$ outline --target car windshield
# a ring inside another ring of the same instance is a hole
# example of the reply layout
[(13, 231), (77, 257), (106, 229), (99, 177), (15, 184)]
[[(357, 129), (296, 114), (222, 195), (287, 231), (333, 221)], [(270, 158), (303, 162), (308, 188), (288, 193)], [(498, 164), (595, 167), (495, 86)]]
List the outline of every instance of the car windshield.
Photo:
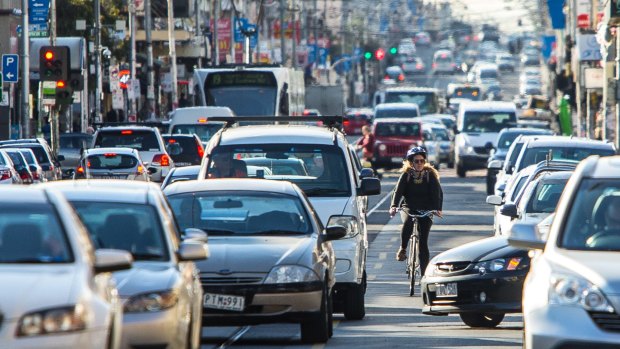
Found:
[(33, 153), (28, 151), (20, 151), (28, 163), (29, 164), (33, 165), (37, 163), (36, 162), (33, 156)]
[(375, 112), (375, 119), (382, 118), (411, 118), (420, 116), (418, 109), (412, 108), (378, 108)]
[(420, 137), (420, 123), (377, 123), (375, 127), (375, 136), (380, 137)]
[(385, 95), (385, 99), (384, 103), (396, 103), (400, 102), (407, 103), (414, 103), (418, 105), (421, 114), (430, 114), (438, 112), (438, 108), (435, 93), (431, 92), (415, 91), (386, 91)]
[(553, 180), (543, 181), (539, 182), (529, 200), (526, 209), (526, 213), (550, 213), (554, 212), (560, 197), (568, 179), (557, 179)]
[(246, 86), (242, 87), (212, 87), (207, 90), (207, 105), (212, 106), (226, 106), (233, 110), (236, 115), (241, 116), (253, 116), (276, 115), (276, 106), (277, 88), (264, 86)]
[(133, 156), (125, 154), (109, 153), (102, 154), (90, 155), (87, 158), (87, 165), (89, 169), (94, 170), (107, 170), (128, 169), (135, 168), (138, 164), (138, 159)]
[(233, 235), (308, 234), (313, 232), (306, 210), (298, 197), (285, 194), (264, 192), (240, 191), (214, 191), (212, 192), (200, 192), (172, 195), (168, 198), (179, 225), (182, 230), (189, 228), (201, 228), (211, 236), (216, 235)]
[(95, 143), (95, 148), (108, 147), (124, 147), (136, 149), (140, 151), (160, 151), (160, 145), (157, 138), (157, 134), (155, 132), (148, 130), (106, 130), (98, 133)]
[(463, 126), (463, 132), (486, 132), (495, 133), (500, 131), (505, 128), (516, 124), (516, 116), (514, 112), (509, 112), (471, 111), (467, 111), (464, 113)]
[(433, 131), (437, 140), (442, 141), (450, 141), (450, 138), (448, 133), (446, 129), (440, 128), (433, 128)]
[[(301, 187), (308, 196), (327, 196), (342, 197), (349, 196), (351, 191), (346, 160), (339, 148), (332, 145), (290, 144), (259, 144), (251, 145), (220, 146), (215, 149), (208, 162), (207, 178), (246, 177), (251, 177), (290, 181)], [(287, 173), (277, 174), (285, 168)], [(253, 171), (249, 171), (248, 167), (253, 167)]]
[(150, 205), (130, 203), (71, 201), (81, 219), (86, 226), (96, 248), (103, 248), (120, 249), (132, 253), (135, 260), (164, 261), (169, 260), (168, 250), (158, 215), (156, 209)]
[(63, 137), (62, 134), (59, 138), (59, 142), (60, 148), (80, 149), (85, 147), (85, 143), (88, 144), (92, 141), (91, 140), (92, 137), (77, 137), (67, 136)]
[(171, 134), (195, 134), (199, 137), (202, 142), (208, 142), (215, 133), (221, 129), (224, 125), (224, 123), (218, 123), (194, 124), (179, 124), (172, 127)]
[(558, 146), (552, 147), (548, 146), (540, 147), (533, 147), (525, 149), (519, 164), (519, 169), (523, 168), (546, 160), (549, 155), (551, 160), (559, 160), (580, 161), (591, 155), (610, 156), (616, 153), (610, 148), (606, 149), (602, 148), (580, 148), (576, 147), (569, 142), (568, 142), (563, 146)]
[(620, 251), (620, 179), (598, 179), (583, 179), (570, 208), (566, 213), (567, 218), (562, 234), (559, 238), (558, 245), (563, 248), (574, 250), (587, 250)]
[(497, 71), (495, 70), (490, 69), (486, 69), (480, 71), (479, 75), (481, 79), (497, 79), (498, 77)]
[(63, 227), (60, 223), (56, 212), (52, 207), (42, 204), (31, 204), (6, 203), (0, 205), (0, 264), (7, 263), (66, 263), (73, 262), (74, 258)]
[(25, 161), (20, 152), (16, 151), (7, 151), (8, 154), (17, 169), (22, 168), (26, 166), (26, 165)]
[(513, 132), (503, 132), (499, 138), (497, 146), (498, 149), (507, 149), (511, 146), (514, 141), (520, 134), (521, 133)]

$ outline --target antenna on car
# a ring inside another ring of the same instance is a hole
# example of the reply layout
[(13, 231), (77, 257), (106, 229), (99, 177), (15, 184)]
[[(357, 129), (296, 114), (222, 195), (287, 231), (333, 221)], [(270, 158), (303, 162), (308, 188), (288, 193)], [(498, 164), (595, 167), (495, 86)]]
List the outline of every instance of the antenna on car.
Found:
[(551, 160), (552, 162), (553, 156), (553, 151), (550, 149), (547, 154), (546, 157), (546, 162), (548, 166)]

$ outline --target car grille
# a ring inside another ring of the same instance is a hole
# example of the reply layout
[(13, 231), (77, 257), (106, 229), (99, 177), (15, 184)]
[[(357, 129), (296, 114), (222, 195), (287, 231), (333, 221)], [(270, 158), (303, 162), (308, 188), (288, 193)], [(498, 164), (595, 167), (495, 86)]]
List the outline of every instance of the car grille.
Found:
[(620, 332), (620, 316), (616, 313), (598, 312), (590, 311), (589, 314), (592, 319), (600, 329), (607, 331), (616, 332)]
[(453, 273), (458, 272), (464, 270), (469, 266), (470, 262), (452, 262), (448, 263), (444, 263), (436, 264), (435, 268), (438, 273)]
[(240, 276), (224, 277), (208, 277), (204, 276), (206, 277), (201, 277), (201, 281), (202, 285), (235, 285), (252, 284), (256, 284), (260, 283), (263, 279), (263, 277), (244, 277)]
[(489, 149), (488, 149), (485, 147), (474, 147), (474, 151), (478, 154), (489, 154)]
[(390, 154), (394, 154), (405, 155), (409, 149), (410, 148), (406, 145), (387, 145), (387, 153)]

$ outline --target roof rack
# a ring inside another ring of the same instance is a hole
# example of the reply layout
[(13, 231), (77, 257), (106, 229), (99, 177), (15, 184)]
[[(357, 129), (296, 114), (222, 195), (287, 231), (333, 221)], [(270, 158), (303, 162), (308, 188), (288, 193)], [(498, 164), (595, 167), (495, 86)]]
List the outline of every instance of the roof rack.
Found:
[(150, 121), (152, 122), (107, 122), (93, 123), (92, 126), (97, 129), (104, 127), (114, 127), (133, 126), (156, 127), (162, 132), (167, 132), (169, 125), (168, 123), (164, 122)]
[(328, 128), (342, 130), (343, 120), (344, 120), (343, 116), (218, 116), (206, 118), (210, 121), (218, 121), (226, 123), (225, 127), (229, 127), (234, 124), (242, 122), (265, 123), (265, 124), (278, 123), (278, 124), (285, 123), (293, 123), (291, 124), (309, 122), (322, 122), (324, 126)]

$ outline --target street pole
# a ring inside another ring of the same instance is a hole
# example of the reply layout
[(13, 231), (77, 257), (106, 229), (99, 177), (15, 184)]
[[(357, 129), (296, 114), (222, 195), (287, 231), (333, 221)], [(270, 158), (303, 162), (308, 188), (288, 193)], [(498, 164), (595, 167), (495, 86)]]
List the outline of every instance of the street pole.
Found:
[(296, 43), (296, 38), (297, 34), (296, 25), (295, 20), (296, 22), (296, 4), (295, 0), (293, 0), (293, 5), (291, 11), (293, 12), (291, 13), (292, 19), (292, 67), (295, 68), (297, 67), (297, 62)]
[(154, 104), (155, 100), (154, 75), (153, 57), (152, 36), (152, 21), (151, 0), (145, 0), (145, 31), (147, 51), (147, 102), (149, 113), (148, 118), (150, 118), (150, 113), (156, 109)]
[[(313, 29), (314, 43), (315, 47), (314, 52), (315, 57), (314, 58), (314, 65), (318, 72), (319, 60), (319, 55), (318, 32), (318, 0), (314, 0), (313, 5)], [(318, 82), (320, 79), (320, 75), (316, 77)]]
[[(129, 7), (130, 13), (130, 42), (131, 46), (130, 51), (130, 70), (131, 82), (130, 86), (132, 90), (131, 93), (133, 97), (130, 102), (130, 111), (129, 115), (136, 117), (137, 111), (137, 100), (139, 97), (134, 93), (135, 89), (136, 75), (136, 42), (135, 38), (136, 34), (136, 13), (135, 2), (132, 0)], [(129, 121), (129, 118), (126, 119)]]
[(22, 90), (21, 94), (22, 100), (22, 117), (21, 138), (30, 138), (30, 119), (29, 96), (30, 87), (29, 78), (30, 73), (29, 70), (29, 50), (28, 7), (28, 0), (22, 0), (22, 82)]
[[(50, 109), (51, 120), (50, 125), (50, 130), (51, 144), (52, 152), (56, 155), (58, 154), (59, 142), (59, 110), (60, 108), (56, 106), (52, 106)], [(51, 0), (50, 5), (50, 42), (52, 46), (56, 46), (56, 0)]]
[(591, 89), (586, 89), (586, 138), (591, 139), (593, 135), (592, 130), (592, 123), (591, 108), (591, 104), (590, 100), (591, 96)]
[(169, 46), (169, 53), (171, 64), (171, 80), (172, 87), (171, 92), (172, 96), (171, 100), (172, 104), (172, 110), (174, 110), (178, 107), (177, 80), (177, 68), (175, 43), (174, 28), (173, 0), (167, 0), (168, 9), (167, 13), (168, 17), (168, 24)]
[(616, 35), (616, 55), (615, 59), (616, 69), (616, 75), (615, 77), (616, 81), (615, 98), (616, 96), (615, 117), (615, 141), (616, 149), (619, 149), (620, 145), (620, 98), (618, 98), (618, 92), (620, 88), (620, 35)]
[[(231, 8), (230, 15), (230, 38), (231, 36), (230, 43), (231, 43), (230, 48), (231, 61), (234, 65), (236, 63), (235, 50), (235, 44), (236, 46), (235, 37), (235, 13), (234, 8)], [(233, 1), (235, 0), (231, 0), (231, 6)]]
[[(201, 27), (199, 23), (199, 15), (198, 0), (194, 0), (195, 18), (195, 36), (200, 36), (201, 39), (203, 37)], [(199, 56), (197, 60), (197, 68), (202, 68), (202, 57)], [(204, 44), (204, 55), (206, 58), (207, 54), (207, 46), (204, 41), (204, 38), (201, 43)]]
[(101, 107), (102, 81), (101, 58), (101, 38), (100, 5), (100, 0), (94, 0), (94, 7), (95, 20), (94, 24), (95, 36), (95, 77), (96, 81), (95, 94), (95, 122), (102, 122)]
[(220, 4), (218, 0), (213, 0), (214, 5), (213, 16), (213, 32), (212, 37), (213, 35), (214, 56), (212, 60), (214, 66), (219, 66), (219, 52), (218, 29), (218, 22), (219, 16)]
[(285, 48), (284, 27), (284, 15), (285, 7), (284, 0), (280, 0), (280, 35), (281, 57), (281, 64), (286, 64), (286, 52)]

